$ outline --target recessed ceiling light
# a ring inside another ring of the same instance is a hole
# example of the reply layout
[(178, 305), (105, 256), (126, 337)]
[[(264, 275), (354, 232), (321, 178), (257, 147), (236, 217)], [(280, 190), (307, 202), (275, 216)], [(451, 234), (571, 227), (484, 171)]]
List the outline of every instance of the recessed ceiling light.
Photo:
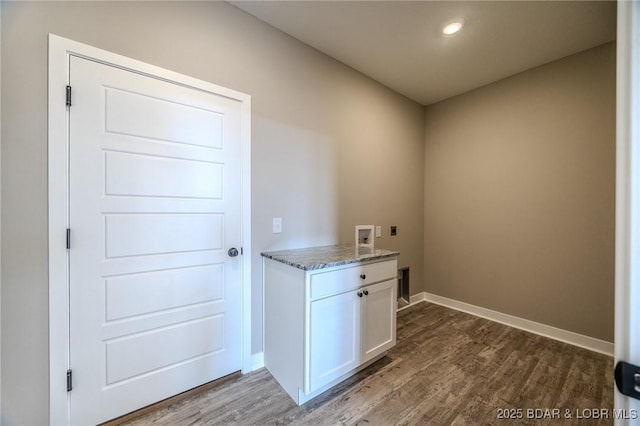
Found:
[(446, 25), (442, 30), (443, 34), (448, 35), (452, 35), (458, 32), (462, 28), (463, 24), (461, 21), (455, 21)]

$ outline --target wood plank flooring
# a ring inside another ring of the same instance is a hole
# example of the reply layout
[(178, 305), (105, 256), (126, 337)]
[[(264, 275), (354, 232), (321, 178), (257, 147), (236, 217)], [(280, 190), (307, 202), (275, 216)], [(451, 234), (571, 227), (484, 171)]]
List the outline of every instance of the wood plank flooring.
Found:
[[(302, 406), (297, 406), (280, 387), (265, 368), (245, 375), (236, 374), (207, 385), (197, 392), (193, 392), (113, 421), (108, 426), (123, 425), (289, 425), (492, 425), (496, 424), (613, 425), (613, 359), (609, 357), (436, 305), (423, 302), (398, 313), (398, 343), (387, 355), (366, 369)], [(608, 409), (608, 418), (592, 419), (593, 409)], [(545, 414), (552, 416), (559, 415), (559, 419), (539, 418)], [(507, 419), (500, 419), (498, 414), (506, 414)], [(560, 411), (526, 411), (556, 409)]]

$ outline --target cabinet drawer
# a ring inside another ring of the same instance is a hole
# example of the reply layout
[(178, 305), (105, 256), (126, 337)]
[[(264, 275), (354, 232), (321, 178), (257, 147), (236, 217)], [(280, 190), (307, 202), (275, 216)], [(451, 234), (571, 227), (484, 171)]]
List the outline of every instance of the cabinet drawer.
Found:
[(329, 296), (358, 288), (362, 286), (377, 282), (396, 278), (397, 274), (397, 259), (367, 264), (362, 264), (324, 272), (313, 273), (310, 278), (310, 299), (316, 299)]

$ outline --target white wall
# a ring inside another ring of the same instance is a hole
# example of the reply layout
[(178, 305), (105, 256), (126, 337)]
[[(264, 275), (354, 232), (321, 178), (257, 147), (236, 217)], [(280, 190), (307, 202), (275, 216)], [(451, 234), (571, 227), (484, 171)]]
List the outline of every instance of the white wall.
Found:
[[(385, 235), (377, 245), (401, 250), (400, 264), (411, 266), (414, 292), (421, 291), (423, 208), (424, 108), (229, 5), (221, 2), (6, 2), (2, 11), (2, 164), (2, 312), (1, 333), (2, 345), (2, 420), (6, 425), (48, 423), (48, 376), (47, 187), (47, 34), (52, 33), (250, 94), (252, 98), (252, 255), (253, 352), (262, 351), (262, 308), (260, 251), (352, 241), (354, 224), (385, 224)], [(283, 217), (283, 233), (271, 234), (271, 218)], [(399, 225), (399, 237), (388, 237), (388, 225)], [(369, 170), (362, 167), (363, 162), (373, 165)]]

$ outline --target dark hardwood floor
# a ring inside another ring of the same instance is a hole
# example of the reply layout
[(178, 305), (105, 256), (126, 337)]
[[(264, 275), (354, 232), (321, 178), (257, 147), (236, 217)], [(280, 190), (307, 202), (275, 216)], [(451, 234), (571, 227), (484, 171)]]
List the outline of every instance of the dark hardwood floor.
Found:
[[(116, 420), (108, 425), (275, 425), (298, 424), (327, 425), (442, 425), (544, 424), (593, 425), (613, 424), (613, 359), (609, 357), (426, 302), (409, 307), (398, 314), (398, 343), (383, 359), (299, 408), (279, 386), (265, 368), (245, 375), (235, 374), (178, 397)], [(606, 418), (592, 419), (596, 413)]]

